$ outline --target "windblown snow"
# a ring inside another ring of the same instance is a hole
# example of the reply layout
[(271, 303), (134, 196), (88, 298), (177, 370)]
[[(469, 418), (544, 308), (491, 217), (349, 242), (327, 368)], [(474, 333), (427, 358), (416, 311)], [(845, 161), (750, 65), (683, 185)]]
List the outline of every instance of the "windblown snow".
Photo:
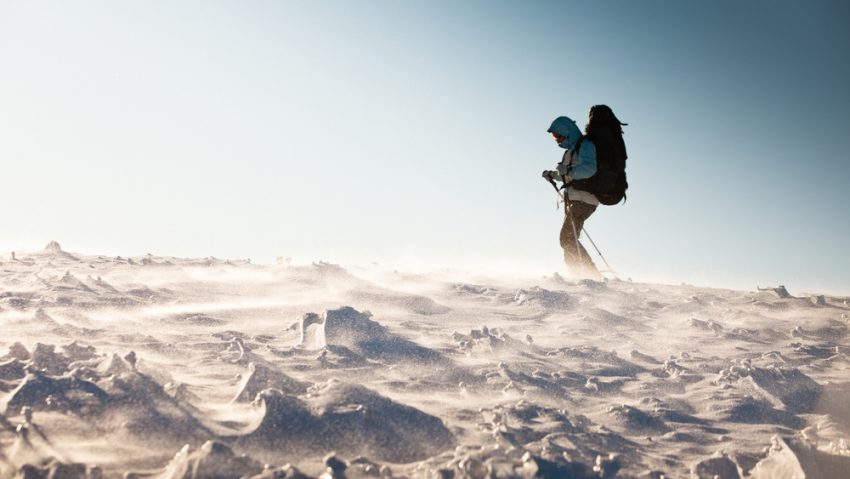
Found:
[(327, 477), (532, 478), (696, 477), (701, 478), (846, 477), (850, 467), (850, 354), (848, 298), (792, 293), (782, 285), (738, 291), (617, 281), (569, 281), (558, 275), (529, 279), (410, 274), (321, 263), (258, 265), (246, 260), (186, 259), (148, 255), (129, 258), (68, 253), (54, 240), (42, 251), (2, 256), (0, 269), (0, 477), (271, 478)]

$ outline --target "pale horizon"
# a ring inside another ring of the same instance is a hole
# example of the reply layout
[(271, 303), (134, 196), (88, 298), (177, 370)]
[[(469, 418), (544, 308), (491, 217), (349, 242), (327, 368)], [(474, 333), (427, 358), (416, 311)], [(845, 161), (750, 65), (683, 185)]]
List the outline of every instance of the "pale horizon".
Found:
[[(86, 256), (97, 256), (130, 258), (151, 255), (155, 257), (167, 257), (191, 259), (213, 258), (232, 261), (247, 260), (256, 265), (283, 265), (302, 266), (323, 262), (338, 265), (344, 268), (369, 268), (382, 272), (396, 271), (409, 274), (440, 275), (458, 280), (470, 278), (500, 280), (512, 282), (526, 280), (546, 281), (556, 274), (569, 281), (576, 281), (579, 279), (571, 277), (568, 271), (558, 270), (547, 271), (541, 268), (536, 270), (523, 265), (506, 262), (480, 267), (473, 263), (455, 263), (424, 259), (412, 255), (392, 261), (377, 261), (358, 259), (342, 261), (329, 257), (313, 258), (281, 255), (271, 258), (249, 256), (227, 256), (196, 254), (183, 255), (150, 251), (129, 253), (111, 250), (107, 252), (80, 250), (68, 248), (61, 241), (51, 240), (59, 243), (63, 251)], [(621, 274), (613, 275), (606, 273), (606, 278), (637, 283), (667, 285), (687, 285), (699, 287), (745, 291), (756, 291), (760, 288), (767, 289), (784, 285), (792, 295), (802, 295), (823, 294), (839, 296), (848, 296), (848, 291), (811, 288), (804, 285), (792, 282), (759, 283), (747, 278), (739, 278), (733, 279), (694, 275), (694, 281), (690, 282), (670, 280), (662, 275), (650, 273), (639, 277), (626, 276)], [(6, 251), (0, 250), (0, 263), (9, 259), (9, 255), (14, 252), (18, 258), (42, 251), (49, 242), (37, 248), (22, 248)]]

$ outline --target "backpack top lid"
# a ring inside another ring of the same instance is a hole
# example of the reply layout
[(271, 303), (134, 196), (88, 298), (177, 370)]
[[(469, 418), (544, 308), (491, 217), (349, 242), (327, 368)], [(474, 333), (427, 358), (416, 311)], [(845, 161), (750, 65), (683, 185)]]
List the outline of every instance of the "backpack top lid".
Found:
[(586, 135), (593, 141), (597, 147), (608, 148), (614, 148), (612, 152), (618, 157), (625, 159), (627, 156), (625, 145), (622, 137), (623, 133), (622, 126), (627, 126), (627, 124), (620, 121), (614, 114), (610, 107), (606, 105), (594, 105), (590, 110), (588, 123), (585, 128)]
[(601, 105), (594, 105), (590, 110), (587, 128), (591, 129), (596, 126), (606, 125), (627, 126), (627, 124), (620, 121), (615, 115), (609, 106), (599, 104)]

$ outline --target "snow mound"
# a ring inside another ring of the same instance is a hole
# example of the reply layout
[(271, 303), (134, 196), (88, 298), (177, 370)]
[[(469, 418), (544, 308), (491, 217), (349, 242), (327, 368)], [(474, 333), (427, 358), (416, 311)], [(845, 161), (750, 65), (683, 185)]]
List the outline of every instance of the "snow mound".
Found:
[(819, 384), (796, 368), (772, 367), (765, 368), (752, 366), (749, 361), (745, 361), (741, 364), (734, 365), (727, 369), (721, 370), (718, 380), (721, 382), (736, 383), (743, 381), (747, 383), (756, 391), (772, 402), (776, 406), (792, 413), (801, 413), (810, 412), (816, 405), (823, 389)]
[(750, 476), (754, 479), (795, 478), (806, 478), (839, 479), (847, 477), (847, 473), (850, 468), (850, 457), (843, 455), (835, 455), (822, 452), (812, 446), (797, 439), (774, 436), (772, 442), (769, 455), (758, 463), (753, 469)]
[(99, 276), (95, 278), (88, 274), (86, 277), (85, 283), (92, 291), (112, 293), (118, 293), (119, 291), (112, 285), (104, 280)]
[(61, 325), (41, 308), (37, 308), (31, 323), (32, 324), (45, 327), (56, 328), (60, 327)]
[(199, 313), (183, 313), (179, 314), (174, 314), (161, 318), (161, 322), (168, 324), (202, 326), (219, 326), (227, 324), (227, 321)]
[(362, 386), (334, 381), (329, 381), (311, 389), (311, 403), (324, 423), (333, 425), (334, 435), (347, 444), (359, 444), (356, 452), (341, 444), (336, 449), (394, 462), (408, 462), (429, 457), (453, 446), (455, 439), (440, 419), (409, 406), (396, 402)]
[(696, 464), (693, 469), (693, 476), (700, 479), (704, 478), (713, 479), (740, 479), (742, 476), (741, 471), (737, 464), (726, 455), (721, 453), (713, 457), (708, 458), (701, 461)]
[(661, 362), (652, 356), (641, 352), (637, 350), (632, 350), (629, 354), (632, 359), (646, 363), (653, 364), (661, 364)]
[(611, 312), (602, 308), (590, 308), (586, 314), (582, 317), (581, 321), (586, 324), (591, 325), (596, 328), (627, 328), (636, 331), (642, 331), (648, 328), (639, 322)]
[(607, 412), (614, 417), (619, 426), (631, 432), (635, 431), (640, 432), (660, 434), (670, 431), (670, 428), (663, 420), (649, 414), (635, 407), (623, 404), (625, 405), (612, 406), (608, 408)]
[(536, 286), (529, 289), (521, 289), (516, 291), (514, 298), (514, 304), (521, 306), (537, 306), (549, 309), (564, 310), (569, 308), (572, 304), (572, 300), (569, 294), (563, 291), (552, 291)]
[(748, 395), (737, 395), (718, 401), (711, 407), (719, 412), (722, 420), (728, 422), (748, 424), (772, 424), (781, 425), (792, 428), (800, 428), (805, 423), (802, 419), (790, 412), (775, 408), (773, 404), (769, 401)]
[(66, 270), (64, 274), (57, 282), (53, 283), (53, 290), (75, 290), (87, 292), (92, 292), (92, 289), (89, 287), (82, 281), (68, 271)]
[(48, 344), (36, 343), (32, 355), (29, 365), (32, 369), (43, 371), (49, 374), (60, 375), (66, 372), (70, 362), (66, 356), (56, 353), (54, 344)]
[(363, 455), (393, 462), (409, 462), (424, 459), (454, 446), (454, 438), (440, 419), (408, 406), (400, 404), (364, 387), (331, 380), (312, 388), (306, 401), (273, 389), (263, 391), (258, 396), (262, 413), (261, 419), (254, 430), (237, 439), (240, 444), (257, 447), (268, 447), (285, 451), (335, 450), (344, 454)]
[(26, 376), (25, 367), (26, 363), (16, 358), (12, 358), (4, 361), (0, 361), (0, 380), (9, 381), (20, 379)]
[(788, 369), (784, 368), (753, 368), (749, 373), (749, 378), (757, 388), (770, 397), (775, 399), (784, 406), (786, 410), (796, 413), (808, 412), (813, 409), (822, 391), (822, 387), (808, 376), (795, 368)]
[(74, 341), (62, 347), (65, 355), (69, 360), (73, 361), (88, 360), (96, 357), (96, 347), (81, 344), (76, 341)]
[(286, 265), (283, 269), (291, 281), (303, 285), (309, 285), (346, 284), (357, 283), (361, 282), (346, 269), (340, 265), (321, 261), (305, 266), (296, 266)]
[[(236, 454), (230, 446), (217, 440), (208, 440), (200, 447), (195, 449), (189, 444), (184, 445), (168, 464), (162, 470), (129, 473), (124, 477), (158, 479), (311, 479), (310, 477), (301, 473), (299, 469), (289, 464), (279, 467), (274, 467), (268, 464), (264, 464), (245, 454)], [(353, 479), (368, 476), (352, 476)], [(342, 475), (335, 475), (331, 477), (347, 477)]]
[(208, 440), (200, 448), (193, 450), (188, 443), (176, 454), (172, 460), (157, 476), (162, 479), (183, 479), (204, 478), (235, 479), (257, 475), (263, 471), (263, 464), (245, 455), (236, 455), (228, 445), (221, 442)]
[(260, 447), (272, 447), (288, 451), (307, 450), (318, 441), (323, 433), (323, 425), (303, 400), (275, 389), (267, 389), (258, 394), (255, 403), (259, 409), (260, 418), (249, 432), (239, 437), (237, 441), (241, 445)]
[[(131, 433), (142, 435), (157, 434), (175, 441), (198, 437), (194, 434), (208, 434), (207, 430), (192, 415), (189, 408), (173, 398), (156, 381), (137, 371), (135, 354), (131, 353), (122, 357), (114, 354), (71, 363), (72, 368), (69, 372), (68, 358), (55, 352), (53, 345), (36, 344), (31, 360), (24, 370), (29, 372), (6, 397), (2, 406), (7, 415), (17, 414), (25, 407), (33, 411), (51, 411), (70, 414), (105, 425), (119, 425)], [(11, 363), (6, 367), (13, 368), (15, 364)]]
[(619, 357), (615, 351), (605, 351), (593, 346), (581, 346), (577, 347), (566, 347), (547, 353), (551, 356), (562, 356), (568, 360), (576, 363), (580, 365), (582, 370), (598, 376), (634, 376), (639, 373), (646, 372), (644, 368)]
[(135, 365), (130, 360), (115, 353), (112, 353), (105, 358), (99, 361), (95, 367), (95, 370), (100, 377), (107, 377), (113, 375), (118, 375), (126, 373), (131, 373), (135, 371)]
[(5, 410), (7, 415), (18, 414), (25, 406), (34, 411), (58, 411), (66, 413), (73, 413), (85, 416), (101, 413), (109, 398), (108, 394), (95, 384), (89, 381), (66, 376), (55, 378), (40, 372), (34, 372), (27, 375), (18, 387), (11, 392), (5, 401)]
[(79, 260), (75, 256), (63, 250), (58, 242), (52, 240), (43, 248), (42, 253), (50, 256), (59, 257), (71, 260)]
[(547, 452), (546, 454), (527, 452), (521, 454), (500, 448), (458, 449), (447, 462), (440, 464), (433, 464), (432, 468), (437, 472), (433, 477), (450, 478), (557, 478), (584, 479), (613, 478), (620, 467), (617, 461), (600, 458), (599, 465), (591, 465), (570, 459), (566, 456), (558, 456)]
[(351, 307), (346, 306), (338, 309), (326, 310), (321, 317), (315, 313), (308, 313), (303, 316), (298, 326), (300, 337), (299, 347), (311, 350), (342, 348), (364, 357), (396, 361), (439, 362), (446, 360), (437, 352), (419, 345), (401, 336), (391, 333), (386, 327), (371, 319), (372, 315), (368, 311), (362, 313)]
[(248, 366), (248, 373), (244, 375), (239, 385), (238, 392), (232, 402), (250, 402), (262, 391), (268, 389), (274, 389), (279, 390), (287, 394), (297, 395), (305, 392), (310, 383), (299, 381), (281, 372), (264, 365), (251, 362)]
[(43, 249), (44, 252), (57, 253), (62, 253), (63, 251), (61, 248), (60, 244), (54, 240), (51, 240)]
[(776, 287), (767, 287), (765, 288), (757, 287), (757, 290), (761, 292), (768, 292), (773, 294), (776, 298), (783, 299), (790, 299), (795, 298), (788, 291), (784, 285), (780, 285)]
[(529, 334), (524, 341), (517, 340), (511, 337), (500, 328), (490, 328), (485, 325), (479, 328), (470, 330), (469, 334), (462, 334), (455, 331), (451, 336), (460, 351), (468, 353), (479, 352), (495, 352), (502, 349), (509, 348), (522, 351), (531, 349), (533, 340)]
[(469, 298), (472, 298), (487, 301), (492, 301), (498, 297), (500, 293), (496, 289), (486, 286), (461, 283), (455, 283), (451, 285), (450, 290), (457, 295)]
[(351, 292), (350, 295), (353, 300), (376, 303), (383, 305), (390, 305), (398, 307), (415, 314), (424, 315), (433, 315), (444, 314), (452, 310), (448, 307), (440, 304), (431, 298), (424, 296), (399, 294), (389, 291), (384, 291), (376, 292), (364, 289), (358, 289)]
[[(438, 477), (564, 477), (584, 479), (604, 477), (613, 478), (624, 463), (636, 457), (635, 445), (617, 434), (599, 427), (583, 416), (570, 420), (566, 411), (539, 406), (523, 400), (513, 404), (481, 409), (480, 429), (491, 432), (497, 447), (458, 446), (448, 461), (445, 454), (429, 461), (429, 468), (438, 471)], [(601, 451), (618, 451), (617, 457)]]
[(162, 386), (146, 375), (133, 371), (110, 376), (96, 383), (108, 394), (107, 405), (109, 409), (106, 419), (118, 423), (129, 432), (142, 437), (159, 436), (162, 440), (181, 441), (210, 436), (210, 432), (191, 414), (191, 407), (185, 405), (169, 395)]
[(102, 471), (100, 467), (96, 466), (89, 467), (81, 463), (66, 463), (53, 459), (49, 463), (41, 467), (30, 464), (25, 464), (19, 469), (17, 477), (26, 478), (51, 478), (74, 479), (85, 479), (98, 477), (102, 477)]
[(13, 358), (18, 359), (22, 361), (27, 361), (31, 359), (31, 355), (27, 349), (21, 342), (16, 342), (9, 347), (9, 352), (1, 359), (8, 359)]

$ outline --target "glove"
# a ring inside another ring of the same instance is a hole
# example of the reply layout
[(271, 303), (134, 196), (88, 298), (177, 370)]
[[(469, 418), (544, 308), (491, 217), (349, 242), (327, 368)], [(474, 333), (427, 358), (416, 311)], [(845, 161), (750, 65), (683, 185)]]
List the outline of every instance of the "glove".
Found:
[(562, 162), (557, 165), (557, 173), (558, 177), (564, 176), (568, 176), (570, 172), (569, 166)]
[(550, 181), (559, 177), (557, 171), (549, 170), (544, 170), (542, 174), (542, 177), (547, 180)]

